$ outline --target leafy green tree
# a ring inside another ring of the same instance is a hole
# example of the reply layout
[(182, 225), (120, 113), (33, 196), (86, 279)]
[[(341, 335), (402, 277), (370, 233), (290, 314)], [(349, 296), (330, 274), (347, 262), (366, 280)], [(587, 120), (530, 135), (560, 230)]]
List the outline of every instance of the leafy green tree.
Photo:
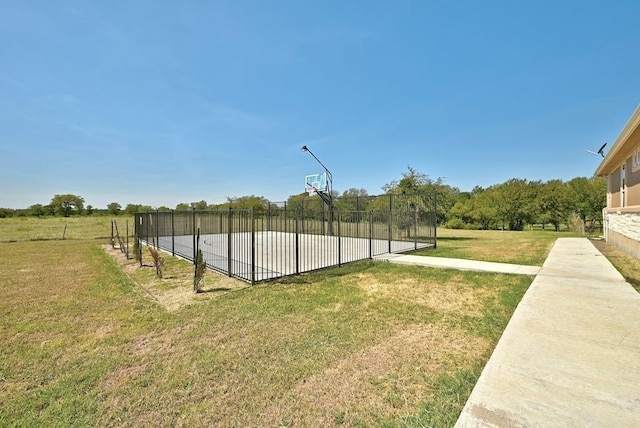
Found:
[(15, 212), (13, 209), (5, 208), (0, 208), (0, 218), (8, 218), (13, 217)]
[(394, 180), (382, 186), (382, 190), (386, 193), (404, 194), (407, 193), (411, 194), (419, 192), (421, 187), (429, 182), (430, 180), (428, 176), (415, 170), (409, 164), (407, 167), (407, 171), (402, 173), (402, 178), (399, 180)]
[(335, 209), (350, 211), (366, 211), (369, 200), (367, 190), (363, 188), (351, 188), (343, 192), (342, 196), (335, 199), (334, 206)]
[(36, 216), (38, 217), (45, 216), (45, 210), (42, 204), (34, 204), (29, 207), (28, 210), (30, 216)]
[(227, 204), (233, 209), (237, 209), (248, 210), (253, 209), (257, 212), (267, 212), (269, 202), (266, 198), (258, 196), (252, 195), (251, 196), (233, 197), (227, 197)]
[(569, 195), (573, 209), (580, 217), (583, 222), (591, 221), (595, 220), (600, 222), (602, 218), (602, 210), (606, 205), (606, 200), (607, 186), (606, 179), (602, 177), (593, 177), (589, 178), (583, 177), (576, 177), (568, 182), (569, 190)]
[(491, 188), (477, 192), (477, 196), (473, 200), (473, 216), (474, 220), (482, 230), (488, 230), (495, 227), (498, 221), (498, 208), (500, 196), (496, 190)]
[(133, 215), (140, 211), (138, 211), (139, 205), (128, 203), (130, 204), (127, 204), (124, 210), (125, 214), (129, 215)]
[(129, 215), (133, 215), (137, 213), (147, 212), (151, 212), (154, 211), (153, 207), (149, 206), (150, 205), (132, 204), (127, 204), (124, 210), (125, 214)]
[(178, 205), (177, 203), (175, 210), (178, 211), (187, 211), (191, 209), (191, 208), (190, 204), (184, 203), (179, 203)]
[(190, 207), (195, 210), (202, 211), (207, 210), (208, 206), (207, 202), (204, 200), (202, 200), (198, 202), (192, 202), (190, 203)]
[(76, 195), (68, 194), (62, 195), (55, 195), (52, 199), (50, 204), (53, 208), (56, 215), (61, 215), (65, 217), (68, 217), (72, 215), (77, 215), (82, 213), (84, 206), (84, 198)]
[(120, 214), (122, 208), (120, 204), (116, 202), (112, 202), (107, 205), (107, 207), (108, 213), (111, 215), (116, 215)]
[(91, 205), (87, 205), (86, 210), (86, 215), (92, 215), (94, 212), (94, 207)]
[(540, 217), (543, 223), (550, 222), (554, 227), (555, 231), (559, 231), (560, 225), (568, 220), (572, 210), (571, 209), (568, 186), (560, 180), (551, 180), (543, 184), (538, 195), (538, 205), (540, 209)]
[(509, 229), (519, 231), (523, 230), (525, 225), (532, 222), (535, 217), (536, 209), (536, 194), (537, 186), (525, 179), (517, 179), (513, 178), (502, 184), (495, 187), (498, 198), (495, 200), (497, 204), (497, 215), (499, 220), (507, 224)]
[(435, 180), (430, 179), (427, 175), (419, 172), (410, 166), (407, 166), (407, 171), (402, 174), (402, 178), (386, 184), (382, 187), (385, 193), (398, 194), (422, 194), (430, 196), (424, 198), (424, 204), (417, 203), (418, 207), (426, 212), (432, 211), (432, 205), (431, 196), (436, 195), (437, 202), (436, 207), (438, 223), (442, 224), (446, 222), (448, 212), (457, 201), (457, 195), (461, 192), (456, 188), (445, 184), (443, 178), (439, 178)]

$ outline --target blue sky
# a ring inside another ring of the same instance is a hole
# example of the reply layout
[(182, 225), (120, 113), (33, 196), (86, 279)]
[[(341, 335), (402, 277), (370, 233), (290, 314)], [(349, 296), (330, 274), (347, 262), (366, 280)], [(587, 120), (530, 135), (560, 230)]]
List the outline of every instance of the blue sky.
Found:
[(223, 202), (227, 196), (260, 195), (276, 202), (303, 191), (303, 175), (322, 171), (313, 158), (299, 149), (306, 144), (333, 173), (335, 189), (364, 188), (371, 194), (380, 194), (382, 185), (400, 177), (408, 166), (463, 190), (500, 183), (514, 177), (534, 180), (565, 179), (592, 175), (601, 159), (584, 152), (608, 141), (610, 146), (640, 101), (640, 32), (636, 31), (640, 10), (639, 1), (293, 1), (31, 1), (3, 2), (0, 30), (0, 207), (21, 208), (50, 201), (54, 194), (71, 193), (85, 197), (86, 203), (102, 209), (110, 202), (171, 206), (193, 201)]

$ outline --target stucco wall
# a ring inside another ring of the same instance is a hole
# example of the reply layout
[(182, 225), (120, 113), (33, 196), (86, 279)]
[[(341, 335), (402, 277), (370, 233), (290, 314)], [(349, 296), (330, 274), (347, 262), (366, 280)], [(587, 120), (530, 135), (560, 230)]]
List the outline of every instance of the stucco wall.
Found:
[(607, 241), (614, 244), (623, 250), (639, 258), (640, 258), (640, 212), (628, 212), (616, 213), (605, 213), (605, 226), (607, 230), (605, 234)]

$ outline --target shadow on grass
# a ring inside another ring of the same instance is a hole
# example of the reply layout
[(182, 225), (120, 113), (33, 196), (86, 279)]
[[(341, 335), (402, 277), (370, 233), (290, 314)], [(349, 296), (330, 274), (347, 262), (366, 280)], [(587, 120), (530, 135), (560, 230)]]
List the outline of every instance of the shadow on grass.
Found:
[[(238, 288), (222, 287), (217, 287), (215, 288), (203, 289), (198, 292), (198, 294), (213, 293), (224, 292), (236, 290)], [(249, 286), (248, 283), (247, 286)]]
[(640, 279), (635, 278), (633, 277), (629, 277), (625, 276), (624, 278), (628, 283), (632, 285), (635, 290), (640, 293)]

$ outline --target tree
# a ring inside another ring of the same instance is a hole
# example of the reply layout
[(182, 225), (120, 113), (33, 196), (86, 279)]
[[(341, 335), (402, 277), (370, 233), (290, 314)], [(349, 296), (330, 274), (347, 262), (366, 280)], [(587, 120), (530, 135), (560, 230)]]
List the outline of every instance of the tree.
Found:
[(140, 211), (138, 211), (138, 209), (139, 205), (128, 203), (130, 204), (127, 204), (124, 210), (125, 214), (129, 215), (133, 215)]
[(116, 202), (112, 202), (107, 205), (107, 207), (108, 213), (111, 215), (116, 215), (120, 214), (122, 208), (120, 204)]
[(124, 211), (126, 215), (133, 215), (137, 213), (147, 212), (151, 212), (154, 211), (153, 207), (147, 205), (133, 204), (127, 204)]
[(178, 205), (177, 203), (175, 210), (178, 211), (187, 211), (191, 209), (190, 205), (186, 203), (179, 203)]
[(92, 215), (94, 212), (94, 207), (91, 205), (87, 205), (86, 210), (86, 214), (88, 215)]
[(574, 210), (584, 222), (591, 220), (596, 220), (600, 221), (602, 217), (602, 210), (606, 205), (606, 200), (607, 186), (606, 179), (602, 177), (593, 177), (589, 178), (583, 177), (578, 177), (568, 181), (569, 191), (569, 196)]
[(436, 206), (437, 216), (437, 222), (441, 224), (445, 223), (447, 219), (447, 213), (454, 205), (460, 192), (458, 188), (453, 187), (444, 183), (444, 179), (440, 177), (434, 181), (425, 174), (419, 172), (407, 165), (407, 171), (402, 174), (402, 178), (386, 184), (382, 187), (385, 193), (398, 194), (419, 194), (430, 195), (424, 201), (424, 206), (418, 207), (428, 212), (432, 210), (432, 206), (431, 197), (435, 194), (437, 202)]
[(543, 223), (549, 222), (553, 225), (556, 232), (559, 231), (560, 225), (568, 220), (571, 213), (568, 188), (566, 184), (560, 180), (550, 180), (541, 186), (538, 196), (538, 205), (540, 209), (540, 217)]
[(190, 207), (195, 210), (202, 211), (207, 210), (208, 206), (207, 202), (204, 200), (202, 200), (198, 202), (191, 202)]
[(497, 215), (499, 220), (508, 224), (509, 229), (519, 231), (523, 230), (525, 225), (529, 223), (535, 218), (536, 206), (536, 192), (537, 186), (533, 184), (525, 179), (517, 179), (513, 178), (506, 182), (494, 187), (498, 197), (495, 201), (497, 204)]
[(40, 217), (45, 215), (45, 211), (43, 205), (41, 204), (33, 204), (35, 205), (31, 205), (28, 209), (30, 217), (31, 216), (35, 216)]
[(269, 202), (266, 198), (258, 196), (252, 195), (251, 196), (233, 197), (227, 197), (227, 204), (222, 204), (233, 209), (249, 210), (252, 209), (257, 212), (267, 212)]
[[(499, 196), (495, 189), (480, 190), (473, 200), (473, 216), (474, 220), (482, 230), (488, 230), (495, 226), (498, 220), (497, 209)], [(476, 188), (475, 187), (473, 193), (475, 193)]]
[(343, 192), (342, 196), (336, 199), (334, 203), (334, 208), (342, 210), (353, 211), (366, 211), (369, 200), (367, 190), (363, 188), (351, 188)]
[(391, 182), (384, 185), (381, 189), (386, 193), (417, 193), (423, 185), (427, 184), (431, 181), (427, 175), (418, 172), (409, 165), (407, 167), (407, 172), (402, 173), (402, 178), (399, 180), (394, 180)]
[(50, 204), (53, 208), (56, 215), (61, 215), (65, 217), (81, 214), (84, 207), (84, 198), (76, 195), (68, 194), (62, 195), (55, 195), (52, 199)]
[(0, 208), (0, 218), (8, 218), (13, 217), (15, 211), (11, 209), (7, 208)]

